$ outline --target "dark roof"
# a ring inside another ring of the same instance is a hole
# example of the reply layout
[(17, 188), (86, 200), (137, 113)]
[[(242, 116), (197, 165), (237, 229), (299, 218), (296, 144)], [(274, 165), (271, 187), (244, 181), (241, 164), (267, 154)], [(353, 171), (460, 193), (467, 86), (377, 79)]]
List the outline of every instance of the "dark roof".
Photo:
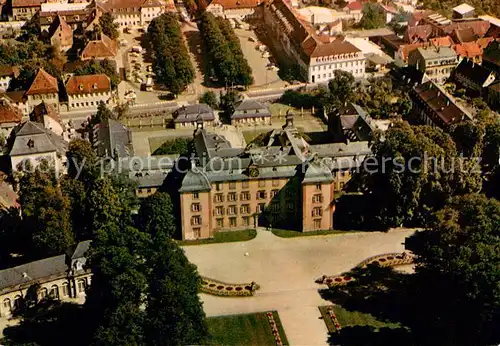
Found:
[(62, 125), (62, 120), (57, 109), (52, 105), (45, 102), (45, 101), (41, 101), (43, 102), (34, 107), (33, 111), (30, 115), (31, 120), (35, 122), (42, 123), (44, 123), (44, 116), (46, 115), (50, 117)]
[(475, 63), (471, 60), (464, 58), (458, 65), (455, 70), (453, 74), (455, 77), (459, 76), (464, 77), (478, 86), (481, 87), (483, 86), (493, 73), (489, 70), (485, 68), (480, 65)]
[(10, 153), (11, 156), (15, 156), (30, 155), (56, 151), (57, 152), (63, 154), (67, 151), (67, 143), (62, 138), (51, 131), (44, 128), (42, 124), (30, 121), (27, 121), (14, 130), (15, 138)]
[(234, 108), (235, 108), (235, 112), (231, 116), (232, 119), (244, 118), (255, 117), (270, 117), (271, 114), (267, 106), (260, 102), (253, 100), (247, 99), (243, 99), (236, 104)]
[(477, 40), (479, 38), (474, 31), (475, 30), (472, 27), (461, 29), (455, 29), (453, 32), (453, 36), (455, 39), (456, 43), (473, 42)]
[(500, 42), (498, 41), (493, 41), (484, 49), (483, 56), (483, 60), (485, 60), (499, 67), (500, 67)]
[(207, 191), (211, 190), (211, 186), (209, 181), (202, 169), (198, 167), (198, 169), (191, 170), (187, 172), (183, 179), (181, 187), (179, 191), (182, 193), (186, 192), (203, 191)]
[(211, 121), (215, 119), (214, 112), (210, 106), (206, 104), (192, 104), (194, 105), (189, 105), (178, 108), (173, 114), (174, 122), (178, 123), (182, 123), (186, 122), (188, 123), (196, 121), (200, 117), (204, 121)]
[(36, 281), (46, 278), (51, 278), (61, 276), (65, 276), (68, 269), (66, 262), (66, 257), (65, 254), (43, 259), (0, 271), (0, 290), (3, 290), (20, 285), (31, 284)]
[(407, 27), (405, 34), (405, 39), (406, 39), (408, 43), (412, 43), (427, 42), (428, 39), (432, 36), (433, 30), (433, 26), (429, 24), (425, 25), (420, 25), (411, 27), (411, 26)]
[(85, 257), (88, 250), (92, 241), (88, 240), (87, 241), (83, 241), (79, 243), (78, 244), (73, 252), (71, 256), (71, 259), (75, 259)]
[(97, 133), (97, 151), (100, 156), (116, 156), (123, 157), (131, 155), (131, 132), (127, 127), (118, 121), (110, 119), (108, 119), (95, 126)]

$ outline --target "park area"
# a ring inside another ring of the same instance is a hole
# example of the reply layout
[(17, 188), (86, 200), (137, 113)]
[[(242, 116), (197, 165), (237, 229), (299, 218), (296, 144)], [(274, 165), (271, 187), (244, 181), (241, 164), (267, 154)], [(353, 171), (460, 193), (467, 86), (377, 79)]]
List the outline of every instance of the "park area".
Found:
[[(211, 338), (210, 345), (245, 345), (266, 346), (277, 345), (276, 338), (272, 331), (269, 317), (266, 312), (250, 314), (223, 316), (208, 318), (207, 321)], [(274, 321), (280, 337), (282, 345), (289, 345), (281, 323), (278, 313), (273, 310), (272, 315), (273, 322)]]

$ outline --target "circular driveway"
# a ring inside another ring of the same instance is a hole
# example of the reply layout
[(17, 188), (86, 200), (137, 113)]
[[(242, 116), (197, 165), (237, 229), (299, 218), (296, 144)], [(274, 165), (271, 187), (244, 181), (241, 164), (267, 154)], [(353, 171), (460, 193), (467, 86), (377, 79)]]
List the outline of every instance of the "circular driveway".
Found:
[(278, 311), (288, 338), (292, 345), (326, 345), (328, 333), (323, 321), (319, 319), (320, 315), (317, 306), (329, 304), (320, 297), (317, 289), (326, 288), (313, 282), (324, 274), (331, 275), (349, 270), (368, 257), (383, 253), (404, 251), (404, 239), (415, 231), (400, 229), (384, 233), (378, 232), (290, 238), (280, 238), (267, 231), (259, 230), (256, 238), (247, 242), (227, 243), (184, 247), (188, 260), (197, 265), (200, 275), (231, 283), (256, 281), (261, 287), (253, 298), (222, 298), (201, 294), (207, 316), (213, 316), (274, 310)]

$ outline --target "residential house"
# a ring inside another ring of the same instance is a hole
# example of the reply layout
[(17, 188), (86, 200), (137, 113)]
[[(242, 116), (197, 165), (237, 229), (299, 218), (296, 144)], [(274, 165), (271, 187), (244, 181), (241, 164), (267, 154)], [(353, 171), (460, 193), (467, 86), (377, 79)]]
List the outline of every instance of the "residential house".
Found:
[(54, 47), (58, 47), (62, 51), (67, 52), (73, 45), (73, 30), (65, 21), (60, 15), (57, 15), (55, 19), (50, 27), (48, 31), (48, 36), (50, 40), (50, 44)]
[(460, 4), (462, 5), (457, 6), (452, 9), (453, 12), (452, 17), (455, 19), (463, 19), (474, 18), (475, 16), (475, 8), (465, 3)]
[(212, 14), (226, 18), (234, 18), (243, 19), (258, 16), (258, 8), (263, 2), (263, 0), (212, 0), (206, 8), (206, 11), (211, 12)]
[(429, 43), (433, 46), (438, 47), (453, 47), (455, 44), (453, 40), (450, 36), (446, 36), (442, 37), (437, 37), (429, 39)]
[(120, 29), (145, 27), (155, 18), (162, 14), (164, 12), (164, 8), (161, 2), (157, 0), (109, 0), (100, 4), (100, 6), (104, 11), (112, 14), (115, 23), (119, 25)]
[(31, 85), (26, 92), (29, 114), (35, 106), (39, 104), (43, 101), (52, 105), (55, 109), (59, 110), (59, 88), (57, 79), (49, 74), (42, 68), (40, 68), (37, 73)]
[[(453, 36), (453, 31), (458, 31), (460, 36), (466, 36), (468, 31), (461, 31), (471, 28), (476, 38), (481, 38), (485, 37), (491, 25), (488, 21), (477, 19), (474, 20), (457, 21), (444, 25), (439, 25), (433, 24), (434, 29), (437, 31), (436, 36), (444, 36), (449, 35)], [(465, 37), (462, 39), (466, 39)]]
[(461, 59), (465, 59), (470, 60), (477, 64), (482, 64), (483, 49), (478, 43), (474, 42), (465, 42), (467, 43), (458, 44), (453, 47), (455, 51), (460, 58)]
[(117, 43), (106, 35), (101, 33), (100, 39), (96, 40), (89, 41), (81, 53), (81, 60), (85, 61), (94, 59), (99, 60), (110, 59), (114, 60), (117, 54), (118, 50)]
[(97, 109), (98, 105), (101, 101), (109, 105), (112, 101), (111, 81), (109, 77), (103, 74), (96, 75), (92, 75), (74, 76), (70, 77), (65, 86), (68, 97), (68, 110), (83, 109)]
[(432, 81), (427, 82), (416, 86), (410, 91), (410, 97), (412, 101), (412, 112), (421, 119), (424, 124), (432, 126), (436, 126), (445, 129), (452, 125), (465, 120), (472, 120), (471, 114), (457, 104), (449, 94), (440, 86)]
[(267, 106), (260, 102), (253, 100), (248, 99), (244, 99), (237, 102), (234, 106), (234, 110), (231, 116), (231, 124), (235, 126), (241, 125), (240, 126), (256, 124), (271, 124), (271, 114)]
[(453, 49), (446, 47), (422, 47), (412, 51), (409, 55), (408, 62), (409, 66), (413, 66), (418, 70), (426, 74), (433, 81), (440, 83), (445, 83), (454, 69), (457, 65), (459, 61), (457, 54)]
[(478, 64), (471, 60), (464, 58), (458, 65), (454, 71), (452, 76), (459, 86), (466, 88), (472, 95), (477, 96), (482, 96), (483, 90), (495, 82), (497, 76), (490, 70)]
[(69, 140), (65, 131), (63, 123), (58, 110), (51, 105), (43, 101), (39, 105), (35, 106), (30, 116), (30, 120), (36, 123), (43, 124), (44, 128), (49, 130), (59, 136), (64, 138), (65, 140)]
[(484, 66), (500, 75), (500, 42), (496, 40), (491, 42), (490, 42), (488, 46), (484, 49), (483, 56), (483, 66)]
[(67, 253), (43, 259), (6, 269), (0, 271), (0, 317), (8, 318), (24, 307), (50, 299), (72, 302), (83, 303), (86, 290), (91, 280), (91, 270), (85, 267), (86, 255), (91, 241), (84, 241), (77, 244), (75, 248)]
[(433, 35), (433, 29), (432, 25), (420, 25), (416, 26), (408, 26), (404, 34), (404, 39), (408, 44), (424, 43), (428, 41)]
[(8, 138), (10, 134), (15, 127), (21, 123), (22, 119), (22, 112), (18, 107), (11, 103), (11, 100), (4, 96), (4, 97), (0, 98), (0, 132), (4, 139)]
[(213, 109), (209, 105), (205, 104), (195, 104), (183, 106), (174, 111), (172, 115), (173, 116), (174, 126), (176, 129), (181, 128), (196, 128), (200, 122), (205, 126), (210, 126), (214, 124), (215, 118), (215, 114)]
[(106, 119), (94, 127), (94, 131), (91, 135), (91, 141), (99, 156), (104, 157), (120, 158), (132, 155), (132, 139), (131, 132), (128, 128), (118, 121), (111, 119)]
[(11, 0), (12, 12), (12, 21), (25, 21), (31, 19), (36, 13), (40, 11), (41, 5), (45, 0)]
[(30, 167), (35, 167), (44, 161), (46, 161), (53, 166), (57, 172), (66, 172), (66, 152), (69, 144), (60, 136), (45, 128), (43, 124), (30, 121), (27, 121), (15, 128), (13, 132), (9, 154), (11, 162), (11, 166), (13, 171), (23, 172)]
[(348, 2), (342, 9), (343, 12), (351, 18), (345, 18), (347, 19), (351, 19), (356, 23), (360, 21), (363, 15), (364, 2), (360, 1), (351, 1), (353, 2)]
[(425, 43), (417, 43), (413, 44), (406, 44), (400, 45), (394, 56), (394, 62), (396, 66), (400, 67), (404, 67), (408, 66), (408, 58), (410, 53), (418, 48), (425, 47)]
[(59, 15), (70, 27), (73, 31), (78, 30), (82, 32), (86, 30), (92, 30), (100, 18), (101, 12), (96, 6), (95, 2), (91, 2), (87, 7), (80, 9), (67, 9), (55, 11), (50, 11), (46, 12), (41, 10), (39, 19), (40, 27), (42, 32), (47, 31)]
[(396, 15), (398, 15), (399, 12), (397, 8), (393, 7), (394, 6), (384, 4), (381, 2), (382, 3), (378, 3), (378, 5), (385, 17), (386, 23), (390, 23)]
[(4, 65), (6, 66), (0, 66), (0, 89), (3, 89), (5, 92), (9, 88), (11, 80), (19, 75), (20, 70), (16, 67), (8, 66)]
[(273, 0), (265, 5), (264, 12), (264, 19), (270, 35), (289, 57), (293, 61), (299, 66), (303, 78), (310, 83), (326, 83), (332, 78), (334, 70), (342, 70), (350, 72), (357, 78), (363, 78), (365, 74), (365, 67), (366, 59), (361, 51), (342, 37), (332, 37), (318, 36), (313, 28), (299, 19), (291, 6), (285, 0)]
[(417, 10), (409, 14), (408, 22), (408, 26), (411, 27), (421, 25), (423, 19), (433, 14), (434, 14), (434, 12), (430, 10)]
[(3, 98), (7, 98), (10, 103), (14, 105), (21, 110), (23, 117), (28, 117), (30, 113), (30, 110), (27, 102), (27, 98), (24, 91), (20, 90), (22, 91), (9, 91), (2, 93), (0, 93), (0, 97)]
[(453, 30), (452, 34), (453, 38), (456, 43), (474, 42), (479, 39), (478, 35), (475, 33), (473, 27), (468, 27), (470, 28), (458, 29)]

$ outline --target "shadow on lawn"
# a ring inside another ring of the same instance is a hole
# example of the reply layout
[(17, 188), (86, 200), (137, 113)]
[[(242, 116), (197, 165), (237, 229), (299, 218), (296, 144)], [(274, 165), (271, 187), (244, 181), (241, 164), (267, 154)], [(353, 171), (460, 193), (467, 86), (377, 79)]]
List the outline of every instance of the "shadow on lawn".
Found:
[(86, 325), (82, 306), (74, 303), (62, 303), (58, 301), (46, 301), (26, 310), (18, 315), (22, 320), (19, 325), (5, 328), (3, 332), (5, 336), (1, 343), (7, 346), (16, 345), (57, 346), (65, 346), (69, 344), (76, 346), (81, 346), (88, 345), (90, 340), (87, 340)]
[(408, 330), (404, 328), (381, 328), (375, 331), (375, 328), (368, 326), (352, 326), (343, 328), (339, 334), (331, 333), (328, 339), (329, 345), (356, 346), (416, 346), (417, 344)]

